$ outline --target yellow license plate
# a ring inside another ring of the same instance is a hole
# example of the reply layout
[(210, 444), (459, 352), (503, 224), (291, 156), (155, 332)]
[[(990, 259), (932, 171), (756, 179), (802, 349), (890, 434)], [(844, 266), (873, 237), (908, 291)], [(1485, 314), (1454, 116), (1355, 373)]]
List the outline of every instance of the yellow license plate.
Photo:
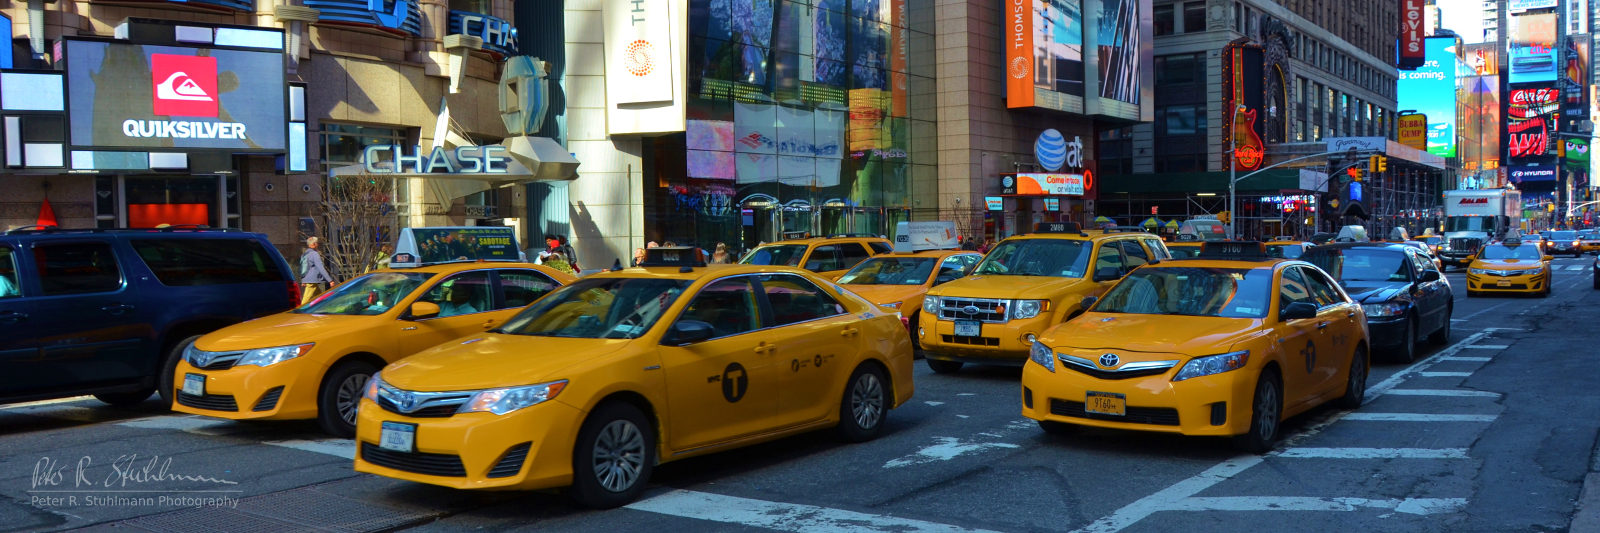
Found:
[(1507, 280), (1501, 280), (1497, 281), (1497, 286), (1503, 287), (1507, 287), (1511, 285), (1511, 281)]
[(1089, 413), (1095, 413), (1109, 415), (1126, 416), (1126, 401), (1125, 394), (1089, 391), (1086, 395), (1085, 410)]

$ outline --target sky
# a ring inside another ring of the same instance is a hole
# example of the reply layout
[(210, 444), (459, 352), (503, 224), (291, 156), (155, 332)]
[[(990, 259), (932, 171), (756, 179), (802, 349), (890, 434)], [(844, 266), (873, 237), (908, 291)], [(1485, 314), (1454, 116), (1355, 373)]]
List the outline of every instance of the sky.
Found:
[(1481, 42), (1483, 38), (1482, 17), (1482, 0), (1437, 0), (1438, 6), (1442, 12), (1441, 28), (1454, 30), (1467, 44)]

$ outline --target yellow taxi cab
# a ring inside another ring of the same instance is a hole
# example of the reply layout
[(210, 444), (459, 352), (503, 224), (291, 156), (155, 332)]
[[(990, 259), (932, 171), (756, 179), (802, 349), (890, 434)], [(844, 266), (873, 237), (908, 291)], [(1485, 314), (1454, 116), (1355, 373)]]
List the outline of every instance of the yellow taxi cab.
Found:
[(497, 329), (445, 344), (388, 366), (371, 379), (361, 402), (355, 471), (462, 489), (534, 489), (569, 486), (576, 501), (597, 508), (613, 508), (639, 497), (655, 465), (831, 427), (846, 441), (863, 442), (880, 434), (889, 410), (908, 402), (913, 393), (911, 343), (897, 312), (875, 305), (809, 272), (787, 267), (703, 264), (698, 248), (677, 247), (648, 249), (641, 267), (590, 275), (536, 302)]
[(787, 239), (757, 247), (740, 260), (739, 264), (786, 266), (802, 268), (832, 281), (870, 256), (892, 251), (892, 247), (887, 239), (872, 234), (840, 234), (823, 237), (809, 237), (799, 234), (802, 238)]
[(1536, 242), (1512, 239), (1483, 246), (1473, 257), (1468, 267), (1467, 282), (1468, 296), (1481, 296), (1487, 293), (1507, 293), (1536, 294), (1541, 297), (1546, 297), (1551, 293), (1553, 256), (1547, 255)]
[(1198, 256), (1204, 241), (1200, 240), (1198, 236), (1187, 234), (1179, 234), (1176, 241), (1164, 243), (1168, 251), (1172, 258), (1192, 258)]
[(1288, 236), (1274, 237), (1271, 241), (1265, 243), (1268, 255), (1275, 258), (1297, 259), (1308, 249), (1313, 246), (1311, 243), (1300, 240), (1298, 237)]
[(1026, 362), (1031, 344), (1040, 332), (1082, 314), (1081, 299), (1103, 293), (1127, 272), (1149, 262), (1169, 259), (1169, 253), (1159, 237), (1136, 229), (1113, 229), (1091, 236), (1073, 222), (1039, 222), (1034, 233), (1013, 236), (996, 244), (968, 277), (931, 288), (921, 303), (924, 319), (914, 331), (929, 367), (939, 373), (957, 372), (966, 363), (1020, 366)]
[(983, 256), (977, 252), (960, 250), (954, 223), (949, 221), (929, 222), (899, 222), (897, 230), (894, 252), (873, 257), (859, 264), (838, 279), (839, 284), (875, 304), (900, 310), (908, 331), (914, 331), (919, 322), (920, 304), (929, 288), (962, 278), (981, 261)]
[(1592, 229), (1587, 230), (1578, 231), (1579, 243), (1579, 249), (1581, 253), (1600, 253), (1600, 230)]
[(1328, 275), (1308, 262), (1268, 257), (1264, 246), (1257, 242), (1208, 241), (1200, 258), (1165, 261), (1135, 269), (1077, 319), (1043, 332), (1032, 346), (1022, 377), (1023, 415), (1038, 422), (1047, 433), (1064, 434), (1086, 426), (1210, 436), (1232, 436), (1241, 448), (1257, 454), (1271, 450), (1279, 437), (1280, 421), (1331, 400), (1348, 409), (1361, 405), (1369, 368), (1368, 334), (1363, 310)]
[[(201, 337), (185, 349), (175, 371), (175, 411), (236, 420), (278, 420), (317, 419), (322, 429), (335, 436), (353, 437), (361, 392), (369, 377), (385, 365), (444, 342), (497, 327), (523, 307), (576, 278), (546, 266), (508, 261), (421, 262), (412, 232), (432, 233), (445, 228), (409, 228), (403, 230), (391, 263), (394, 268), (377, 270), (339, 285), (321, 297), (295, 309), (230, 326)], [(494, 247), (516, 258), (515, 244)], [(482, 255), (462, 247), (460, 254)], [(482, 242), (506, 237), (496, 236), (477, 239)]]

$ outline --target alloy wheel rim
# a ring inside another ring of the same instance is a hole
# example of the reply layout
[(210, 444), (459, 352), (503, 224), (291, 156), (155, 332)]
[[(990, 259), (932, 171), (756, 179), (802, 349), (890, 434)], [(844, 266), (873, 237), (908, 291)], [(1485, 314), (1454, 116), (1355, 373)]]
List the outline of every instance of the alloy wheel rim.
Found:
[(1276, 388), (1269, 382), (1262, 392), (1257, 402), (1257, 409), (1261, 416), (1260, 431), (1260, 438), (1264, 441), (1270, 441), (1275, 432), (1277, 420)]
[(636, 425), (626, 420), (615, 420), (601, 429), (594, 442), (592, 453), (592, 465), (596, 480), (602, 487), (611, 492), (623, 492), (635, 485), (638, 481), (644, 465), (645, 449), (643, 434)]
[(340, 415), (346, 423), (353, 425), (357, 423), (359, 403), (363, 389), (370, 378), (368, 374), (355, 374), (345, 379), (339, 387), (336, 398), (336, 405)]
[(851, 397), (851, 407), (854, 418), (858, 426), (864, 429), (870, 429), (876, 426), (881, 419), (883, 407), (883, 390), (880, 382), (875, 375), (868, 373), (862, 375), (853, 386)]

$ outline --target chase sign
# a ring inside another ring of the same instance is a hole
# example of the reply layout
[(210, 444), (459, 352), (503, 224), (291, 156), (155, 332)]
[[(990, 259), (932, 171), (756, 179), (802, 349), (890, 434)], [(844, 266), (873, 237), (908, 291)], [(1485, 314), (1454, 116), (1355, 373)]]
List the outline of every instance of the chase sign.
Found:
[(375, 28), (416, 37), (421, 37), (420, 13), (415, 0), (304, 0), (304, 6), (320, 10), (319, 23), (341, 23)]
[(453, 11), (449, 12), (447, 34), (468, 35), (482, 39), (485, 50), (505, 55), (517, 54), (517, 31), (510, 22), (499, 18), (468, 11)]

